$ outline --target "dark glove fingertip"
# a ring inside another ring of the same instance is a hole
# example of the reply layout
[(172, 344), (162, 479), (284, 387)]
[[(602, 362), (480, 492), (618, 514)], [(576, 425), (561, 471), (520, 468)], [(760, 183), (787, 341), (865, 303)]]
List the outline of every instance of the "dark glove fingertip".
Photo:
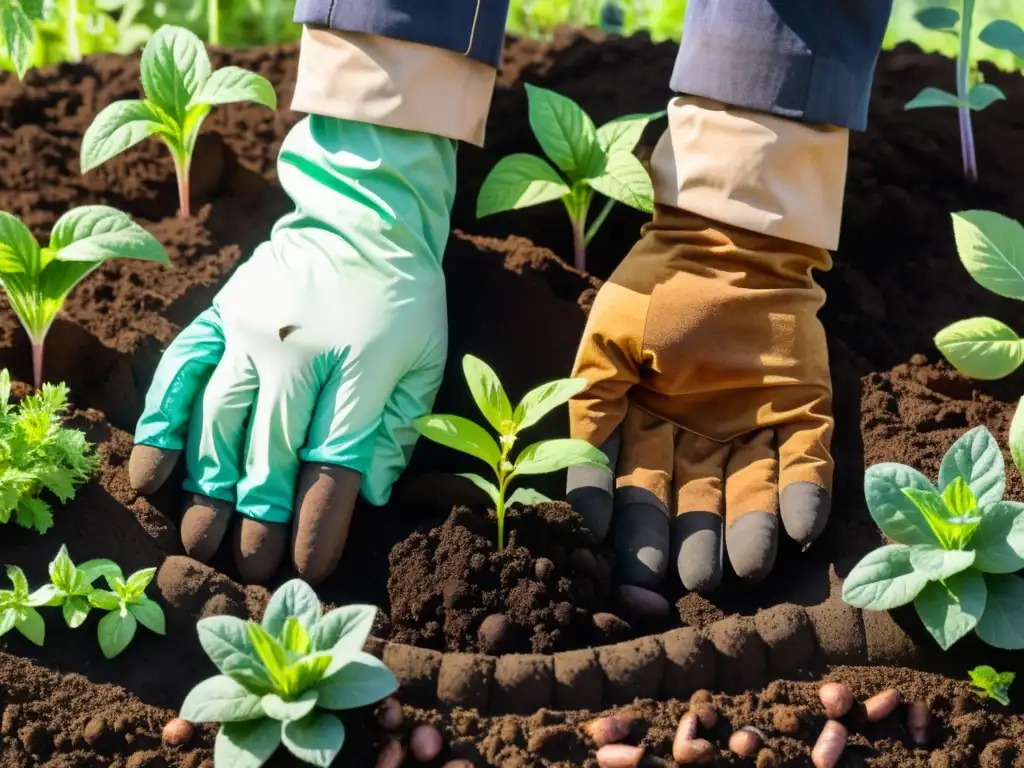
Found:
[(780, 509), (783, 525), (787, 534), (801, 545), (806, 545), (814, 541), (820, 536), (827, 524), (831, 509), (831, 498), (828, 491), (813, 483), (800, 481), (790, 483), (782, 489), (780, 497)]

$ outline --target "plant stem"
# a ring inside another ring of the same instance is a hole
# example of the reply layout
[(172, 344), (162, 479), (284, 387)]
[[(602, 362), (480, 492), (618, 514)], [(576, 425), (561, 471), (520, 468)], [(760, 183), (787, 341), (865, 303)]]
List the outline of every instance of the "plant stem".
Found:
[(65, 37), (66, 53), (68, 61), (73, 62), (80, 62), (82, 58), (77, 30), (77, 23), (78, 7), (77, 0), (66, 0), (65, 9)]
[(184, 156), (174, 153), (174, 164), (176, 172), (179, 198), (179, 214), (181, 218), (187, 218), (190, 216), (189, 183), (189, 176), (191, 156)]
[(41, 387), (43, 378), (44, 342), (32, 340), (31, 345), (33, 369), (33, 378), (34, 386), (38, 389)]
[(614, 199), (609, 198), (597, 216), (586, 230), (583, 243), (585, 247), (589, 245), (598, 230), (610, 213), (615, 203)]
[(962, 7), (959, 51), (956, 68), (956, 78), (957, 96), (960, 103), (958, 110), (959, 123), (963, 164), (965, 175), (971, 184), (978, 181), (978, 173), (970, 109), (968, 105), (970, 62), (974, 0), (963, 0)]
[(572, 229), (574, 260), (574, 265), (578, 270), (585, 271), (586, 267), (586, 245), (584, 233), (585, 221), (578, 219), (572, 219)]
[(208, 43), (215, 45), (220, 45), (219, 26), (219, 0), (207, 0), (208, 6)]

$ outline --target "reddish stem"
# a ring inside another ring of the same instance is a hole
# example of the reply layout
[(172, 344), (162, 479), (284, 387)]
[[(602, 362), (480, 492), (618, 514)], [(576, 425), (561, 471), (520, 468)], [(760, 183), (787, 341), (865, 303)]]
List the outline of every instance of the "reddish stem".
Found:
[(186, 218), (190, 217), (190, 197), (189, 180), (190, 158), (179, 159), (175, 156), (174, 163), (176, 172), (179, 200), (179, 217)]
[(38, 389), (42, 386), (43, 372), (43, 356), (44, 350), (43, 341), (37, 342), (32, 342), (31, 347), (32, 351), (33, 371), (34, 386)]

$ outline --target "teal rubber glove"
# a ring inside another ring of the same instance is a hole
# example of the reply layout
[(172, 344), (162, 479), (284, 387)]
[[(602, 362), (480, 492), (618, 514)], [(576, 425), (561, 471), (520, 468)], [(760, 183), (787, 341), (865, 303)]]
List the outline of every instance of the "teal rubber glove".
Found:
[(447, 353), (446, 297), (442, 263), (455, 187), (455, 142), (439, 137), (313, 115), (300, 121), (287, 135), (278, 160), (279, 180), (297, 208), (277, 222), (270, 236), (233, 275), (205, 311), (170, 344), (157, 369), (135, 434), (136, 445), (159, 450), (133, 454), (132, 485), (151, 492), (167, 478), (179, 453), (184, 450), (187, 466), (186, 490), (233, 506), (242, 516), (269, 524), (289, 522), (293, 518), (300, 461), (345, 468), (361, 475), (361, 495), (372, 504), (385, 504), (394, 482), (406, 465), (417, 435), (411, 422), (430, 411), (441, 380)]

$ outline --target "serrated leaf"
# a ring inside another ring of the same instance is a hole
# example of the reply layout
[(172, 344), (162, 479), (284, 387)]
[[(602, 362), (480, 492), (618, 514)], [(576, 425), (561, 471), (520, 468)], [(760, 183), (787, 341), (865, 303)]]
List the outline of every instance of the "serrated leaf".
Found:
[(934, 582), (928, 584), (914, 600), (915, 609), (926, 628), (942, 649), (946, 650), (976, 627), (985, 610), (987, 593), (985, 581), (981, 574), (968, 570), (950, 577), (945, 584)]
[(476, 217), (480, 218), (497, 213), (525, 208), (561, 199), (570, 193), (570, 188), (563, 179), (545, 160), (530, 154), (518, 153), (501, 158), (493, 167), (481, 186), (476, 203)]
[(963, 374), (980, 380), (993, 380), (1003, 378), (1017, 369), (1024, 361), (1024, 342), (1013, 329), (996, 319), (985, 317), (975, 317), (955, 322), (938, 332), (935, 337), (935, 343), (950, 364)]
[(913, 601), (929, 581), (927, 577), (914, 569), (910, 561), (910, 547), (887, 544), (865, 555), (850, 572), (844, 582), (842, 592), (843, 601), (855, 607), (879, 611), (890, 610)]

